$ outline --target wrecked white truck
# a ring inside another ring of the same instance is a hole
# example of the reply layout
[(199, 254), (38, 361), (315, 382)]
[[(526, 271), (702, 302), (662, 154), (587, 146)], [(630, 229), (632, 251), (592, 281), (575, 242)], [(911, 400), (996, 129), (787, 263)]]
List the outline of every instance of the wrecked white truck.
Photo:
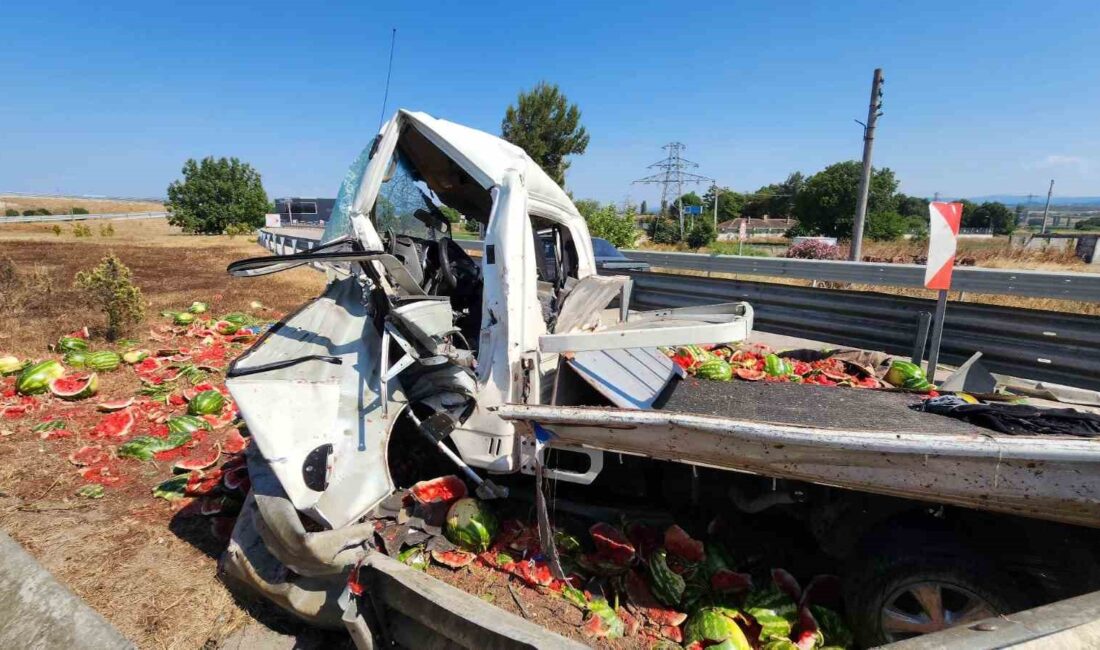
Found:
[[(345, 581), (354, 565), (383, 560), (374, 549), (376, 526), (369, 516), (399, 489), (443, 473), (460, 473), (484, 499), (536, 494), (534, 474), (553, 481), (560, 500), (596, 494), (637, 506), (725, 513), (731, 518), (781, 512), (841, 567), (849, 619), (863, 645), (893, 641), (1084, 592), (1097, 585), (1094, 527), (1100, 525), (1100, 447), (1095, 440), (1055, 436), (1009, 436), (907, 408), (912, 396), (900, 393), (761, 383), (689, 381), (659, 346), (745, 342), (752, 332), (753, 310), (746, 302), (647, 312), (630, 311), (630, 278), (597, 275), (588, 230), (570, 199), (522, 150), (493, 136), (420, 113), (399, 111), (349, 169), (321, 244), (305, 253), (248, 259), (231, 265), (234, 276), (262, 275), (310, 263), (331, 279), (324, 293), (278, 324), (231, 366), (226, 382), (254, 440), (249, 461), (253, 487), (223, 559), (223, 570), (306, 620), (336, 626), (343, 617), (359, 641), (386, 635), (355, 612)], [(441, 206), (452, 208), (485, 231), (483, 255), (474, 260), (451, 237)]]

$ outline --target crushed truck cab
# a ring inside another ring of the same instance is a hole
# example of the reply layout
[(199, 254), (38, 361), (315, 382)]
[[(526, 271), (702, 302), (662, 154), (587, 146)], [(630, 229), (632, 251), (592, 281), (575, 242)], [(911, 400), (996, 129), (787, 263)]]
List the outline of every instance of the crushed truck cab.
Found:
[[(752, 333), (753, 309), (742, 302), (644, 312), (630, 310), (630, 277), (597, 275), (588, 226), (566, 194), (520, 149), (492, 135), (404, 109), (389, 120), (348, 170), (322, 241), (306, 253), (254, 258), (232, 264), (228, 271), (244, 278), (312, 264), (330, 279), (324, 293), (274, 326), (228, 370), (226, 383), (254, 440), (248, 459), (253, 488), (223, 559), (223, 570), (310, 621), (337, 626), (349, 606), (343, 580), (354, 565), (371, 562), (373, 527), (364, 519), (428, 465), (469, 478), (483, 498), (504, 496), (503, 476), (541, 472), (550, 479), (590, 484), (606, 470), (605, 456), (646, 458), (1094, 527), (1100, 522), (1100, 449), (1093, 440), (994, 435), (957, 421), (912, 413), (900, 395), (805, 386), (792, 393), (762, 395), (730, 382), (695, 382), (658, 347), (740, 342)], [(453, 240), (450, 213), (484, 234), (483, 254), (476, 260)], [(746, 511), (768, 503), (793, 503), (802, 496), (793, 492), (732, 500)], [(582, 462), (546, 468), (540, 456), (549, 447)], [(841, 531), (843, 522), (831, 521), (820, 529)], [(550, 437), (536, 443), (536, 428)]]

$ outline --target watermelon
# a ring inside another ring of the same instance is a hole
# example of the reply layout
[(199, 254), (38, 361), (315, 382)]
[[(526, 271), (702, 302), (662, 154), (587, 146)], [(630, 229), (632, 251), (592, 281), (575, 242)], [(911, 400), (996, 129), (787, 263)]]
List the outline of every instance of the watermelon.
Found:
[(78, 400), (93, 396), (98, 392), (98, 378), (95, 372), (88, 374), (79, 374), (60, 377), (50, 381), (48, 387), (52, 395), (65, 400)]
[(195, 317), (193, 314), (185, 312), (181, 312), (173, 315), (173, 320), (174, 324), (182, 326), (190, 325), (195, 321)]
[(604, 598), (594, 598), (587, 605), (589, 616), (582, 626), (582, 631), (591, 636), (612, 639), (622, 638), (625, 633), (625, 624), (615, 611)]
[(487, 550), (491, 544), (499, 529), (498, 521), (491, 511), (477, 499), (466, 497), (456, 501), (448, 510), (444, 530), (446, 538), (463, 549), (477, 553)]
[(0, 356), (0, 376), (7, 376), (15, 374), (19, 372), (27, 365), (16, 357), (8, 355), (10, 356)]
[(216, 463), (220, 457), (221, 453), (220, 445), (216, 443), (213, 446), (206, 449), (194, 451), (188, 457), (176, 461), (173, 465), (173, 470), (188, 472), (194, 470), (202, 470), (210, 467)]
[(689, 645), (696, 643), (708, 646), (714, 646), (718, 644), (727, 644), (736, 650), (750, 650), (752, 646), (746, 637), (735, 617), (740, 617), (738, 612), (726, 608), (711, 607), (701, 609), (689, 619), (684, 628), (684, 642)]
[(105, 493), (105, 490), (102, 484), (87, 484), (77, 489), (74, 493), (78, 496), (91, 499), (98, 499), (103, 497)]
[(122, 360), (129, 365), (135, 365), (140, 363), (150, 356), (150, 352), (147, 350), (142, 349), (138, 350), (130, 350), (122, 354)]
[(71, 338), (77, 338), (87, 340), (90, 336), (90, 332), (87, 327), (83, 327), (70, 333), (67, 336)]
[(712, 358), (704, 361), (695, 367), (695, 376), (704, 379), (724, 381), (729, 381), (732, 377), (733, 372), (729, 363), (722, 359), (718, 358)]
[(160, 483), (152, 489), (153, 496), (165, 499), (170, 501), (184, 498), (187, 480), (187, 476), (175, 476)]
[(415, 500), (422, 504), (447, 503), (467, 496), (467, 488), (464, 482), (454, 475), (449, 475), (433, 479), (419, 482), (412, 486), (409, 490)]
[[(166, 439), (152, 436), (137, 436), (119, 447), (116, 454), (120, 457), (133, 458), (145, 461), (152, 460), (155, 454), (165, 451), (169, 451), (182, 446), (191, 440), (191, 433), (170, 433)], [(182, 483), (186, 485), (186, 480)]]
[(678, 346), (675, 352), (676, 356), (682, 357), (690, 360), (692, 366), (694, 367), (715, 357), (698, 345)]
[(206, 472), (199, 470), (193, 471), (186, 475), (188, 478), (185, 489), (187, 494), (193, 496), (200, 496), (209, 494), (215, 491), (221, 484), (223, 473), (221, 469), (214, 469)]
[(660, 549), (651, 556), (648, 563), (650, 574), (652, 592), (658, 601), (666, 605), (674, 607), (678, 605), (683, 596), (686, 585), (684, 578), (670, 569), (667, 562), (667, 553), (665, 549)]
[(457, 569), (465, 567), (471, 564), (476, 557), (474, 553), (461, 550), (452, 550), (446, 551), (436, 550), (432, 550), (430, 554), (433, 561), (453, 569)]
[(396, 556), (397, 560), (415, 569), (422, 571), (426, 570), (428, 563), (428, 559), (424, 552), (424, 546), (415, 546), (404, 550)]
[(762, 380), (767, 376), (763, 370), (757, 370), (754, 368), (739, 368), (734, 372), (739, 379), (750, 381), (758, 381)]
[(247, 446), (249, 442), (247, 438), (243, 437), (238, 429), (229, 430), (223, 445), (223, 450), (228, 454), (234, 454), (243, 451)]
[(117, 353), (110, 351), (99, 351), (87, 354), (85, 358), (85, 368), (99, 372), (106, 372), (114, 370), (121, 364), (121, 357)]
[(97, 403), (96, 408), (102, 412), (113, 412), (125, 409), (132, 405), (134, 402), (134, 398), (131, 397), (127, 398), (121, 398)]
[(211, 430), (211, 426), (203, 419), (193, 415), (170, 416), (167, 421), (167, 425), (170, 433), (192, 433), (200, 429)]
[(61, 352), (86, 351), (88, 350), (88, 345), (86, 340), (82, 338), (67, 336), (62, 336), (59, 340), (57, 346), (57, 350)]
[(239, 329), (239, 325), (226, 320), (220, 320), (215, 323), (213, 327), (214, 331), (220, 335), (227, 336), (237, 333)]
[(671, 553), (689, 562), (702, 562), (705, 556), (703, 543), (692, 538), (680, 527), (675, 524), (666, 529), (664, 539), (665, 548)]
[(89, 435), (92, 439), (99, 438), (122, 438), (127, 436), (131, 431), (135, 423), (136, 419), (132, 412), (127, 409), (111, 413), (103, 418), (93, 429)]
[(84, 368), (86, 364), (86, 359), (89, 353), (87, 351), (79, 350), (75, 350), (66, 353), (62, 360), (64, 364), (76, 369)]
[(709, 582), (711, 589), (718, 593), (739, 593), (746, 592), (752, 589), (753, 584), (751, 575), (746, 573), (738, 573), (728, 569), (720, 569), (711, 574)]
[(223, 471), (223, 483), (228, 490), (239, 490), (249, 481), (247, 465), (243, 464)]
[(64, 429), (66, 425), (64, 420), (57, 419), (53, 420), (44, 421), (30, 428), (32, 433), (39, 433), (49, 431)]
[(642, 574), (636, 570), (631, 570), (626, 576), (626, 593), (629, 604), (648, 620), (658, 625), (679, 626), (687, 619), (687, 614), (679, 611), (662, 606), (656, 599)]
[(108, 457), (103, 448), (97, 445), (86, 445), (68, 455), (68, 459), (73, 465), (82, 466), (92, 465), (107, 460)]
[(768, 354), (765, 358), (764, 373), (769, 376), (785, 376), (791, 374), (791, 366), (786, 360), (774, 354)]
[(187, 311), (191, 314), (200, 314), (205, 313), (208, 309), (207, 303), (202, 302), (198, 301), (194, 301), (189, 307)]
[(246, 326), (252, 320), (250, 316), (239, 312), (235, 312), (225, 315), (221, 320), (224, 321), (229, 322), (240, 327)]
[(199, 393), (192, 398), (188, 406), (188, 413), (191, 415), (216, 415), (220, 414), (226, 403), (225, 397), (221, 393), (216, 390), (206, 390)]
[(61, 363), (55, 360), (47, 360), (26, 367), (19, 376), (15, 385), (17, 392), (24, 395), (34, 395), (43, 393), (47, 391), (49, 382), (64, 375), (65, 370)]
[(884, 378), (886, 382), (896, 387), (925, 392), (932, 389), (932, 385), (928, 382), (924, 372), (918, 364), (902, 360), (894, 360)]

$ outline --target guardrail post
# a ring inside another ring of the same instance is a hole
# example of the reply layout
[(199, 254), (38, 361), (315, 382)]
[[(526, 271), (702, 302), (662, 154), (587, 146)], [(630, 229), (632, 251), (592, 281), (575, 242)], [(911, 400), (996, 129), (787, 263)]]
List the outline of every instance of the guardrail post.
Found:
[(929, 329), (931, 324), (931, 314), (927, 312), (919, 312), (918, 317), (917, 329), (912, 352), (911, 361), (915, 364), (920, 364), (924, 357)]

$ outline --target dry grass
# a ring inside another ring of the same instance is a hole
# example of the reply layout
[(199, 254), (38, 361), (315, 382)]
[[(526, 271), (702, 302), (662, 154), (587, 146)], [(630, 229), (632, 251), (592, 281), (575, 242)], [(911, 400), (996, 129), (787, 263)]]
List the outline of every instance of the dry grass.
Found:
[[(143, 649), (216, 647), (231, 632), (257, 617), (269, 624), (295, 629), (269, 605), (245, 605), (237, 601), (216, 578), (216, 559), (222, 547), (210, 535), (208, 521), (180, 518), (168, 503), (151, 497), (148, 489), (171, 472), (164, 463), (144, 464), (123, 488), (113, 489), (102, 500), (86, 501), (71, 497), (81, 481), (65, 458), (67, 441), (44, 441), (28, 430), (38, 419), (0, 420), (0, 526), (33, 554), (51, 572)], [(160, 220), (117, 222), (115, 238), (58, 238), (36, 226), (0, 226), (0, 354), (14, 354), (21, 358), (45, 356), (48, 343), (83, 325), (101, 329), (106, 319), (84, 303), (71, 281), (76, 272), (94, 265), (111, 250), (130, 267), (149, 304), (150, 321), (164, 322), (155, 315), (163, 309), (183, 307), (198, 299), (211, 303), (211, 312), (250, 311), (248, 303), (256, 299), (268, 307), (259, 313), (273, 319), (320, 292), (324, 277), (315, 271), (300, 269), (261, 278), (233, 280), (224, 271), (230, 260), (265, 254), (250, 238), (183, 236)], [(138, 382), (130, 372), (104, 375), (100, 394), (133, 394)], [(141, 327), (133, 335), (140, 340), (148, 328)]]
[(52, 214), (61, 214), (68, 213), (72, 208), (81, 207), (92, 213), (108, 213), (161, 211), (165, 209), (163, 203), (154, 201), (132, 201), (109, 199), (88, 199), (77, 197), (30, 197), (11, 195), (0, 195), (0, 215), (6, 209), (17, 209), (21, 214), (24, 210), (40, 208), (48, 209)]

